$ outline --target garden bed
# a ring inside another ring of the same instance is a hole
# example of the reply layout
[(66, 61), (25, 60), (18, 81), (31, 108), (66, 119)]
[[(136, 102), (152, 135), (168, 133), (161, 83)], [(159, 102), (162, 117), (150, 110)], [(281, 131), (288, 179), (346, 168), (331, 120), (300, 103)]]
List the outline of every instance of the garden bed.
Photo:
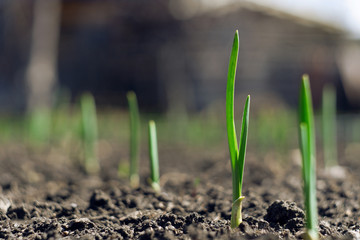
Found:
[[(154, 192), (146, 183), (148, 164), (146, 157), (141, 157), (141, 188), (131, 189), (127, 179), (117, 178), (117, 166), (120, 156), (126, 156), (126, 150), (122, 151), (109, 143), (105, 143), (102, 148), (116, 149), (102, 161), (102, 171), (99, 176), (87, 176), (82, 169), (62, 153), (52, 149), (39, 154), (31, 153), (22, 146), (10, 146), (0, 152), (1, 175), (0, 180), (2, 191), (0, 202), (1, 213), (0, 238), (9, 239), (72, 239), (76, 238), (91, 239), (235, 239), (243, 238), (248, 239), (298, 239), (302, 237), (304, 224), (300, 156), (297, 151), (289, 155), (286, 163), (279, 161), (274, 157), (258, 157), (250, 148), (246, 162), (244, 181), (243, 223), (236, 230), (231, 230), (230, 223), (232, 196), (230, 163), (226, 147), (221, 151), (210, 150), (201, 152), (179, 147), (160, 148), (161, 193)], [(360, 193), (358, 168), (360, 163), (346, 158), (343, 163), (347, 172), (345, 178), (334, 178), (323, 173), (319, 167), (317, 189), (320, 232), (322, 236), (335, 238), (360, 239), (360, 211), (359, 207)]]

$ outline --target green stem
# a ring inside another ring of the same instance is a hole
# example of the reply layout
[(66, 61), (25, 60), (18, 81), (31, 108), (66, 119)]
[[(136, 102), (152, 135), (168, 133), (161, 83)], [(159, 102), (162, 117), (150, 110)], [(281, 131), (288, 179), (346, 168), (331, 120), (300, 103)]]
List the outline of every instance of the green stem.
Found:
[(138, 160), (139, 162), (139, 150), (140, 130), (139, 132), (140, 126), (140, 121), (138, 105), (137, 100), (135, 93), (131, 91), (132, 92), (128, 92), (127, 97), (129, 109), (130, 125), (130, 175), (129, 173), (130, 181), (130, 185), (134, 188), (138, 187), (139, 185)]
[(242, 222), (242, 201), (243, 201), (245, 197), (240, 197), (234, 201), (232, 205), (231, 220), (231, 228), (235, 228), (239, 226)]
[(157, 141), (156, 127), (155, 122), (151, 120), (150, 122), (149, 120), (149, 152), (150, 166), (151, 180), (151, 184), (154, 190), (156, 191), (160, 191), (160, 187), (159, 180), (160, 179), (159, 170), (158, 150)]
[(327, 168), (338, 165), (337, 160), (337, 152), (336, 129), (336, 95), (335, 90), (332, 85), (328, 85), (323, 88), (322, 103), (322, 111), (323, 141), (324, 159), (325, 167)]
[(99, 164), (97, 156), (97, 150), (96, 145), (98, 132), (97, 131), (97, 124), (96, 109), (95, 102), (93, 97), (90, 93), (82, 94), (81, 101), (82, 123), (83, 145), (84, 145), (85, 163), (85, 168), (88, 173), (95, 173), (99, 171)]

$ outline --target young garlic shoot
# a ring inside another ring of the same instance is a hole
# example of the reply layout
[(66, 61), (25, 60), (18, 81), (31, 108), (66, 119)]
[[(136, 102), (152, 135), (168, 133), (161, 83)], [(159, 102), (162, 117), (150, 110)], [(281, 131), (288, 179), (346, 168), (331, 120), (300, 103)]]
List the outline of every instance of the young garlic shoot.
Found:
[(226, 96), (226, 121), (228, 140), (231, 164), (232, 174), (233, 198), (231, 217), (231, 228), (236, 228), (242, 223), (242, 202), (245, 198), (242, 194), (243, 175), (245, 160), (249, 119), (250, 96), (247, 97), (244, 109), (240, 137), (240, 142), (238, 143), (236, 135), (234, 113), (234, 93), (236, 69), (238, 57), (239, 41), (238, 31), (236, 31), (234, 37), (232, 49), (229, 62)]
[(93, 174), (98, 172), (100, 167), (97, 155), (97, 146), (96, 148), (98, 134), (97, 123), (96, 109), (95, 102), (93, 97), (90, 93), (86, 93), (82, 95), (80, 100), (82, 117), (82, 135), (84, 151), (85, 159), (85, 169), (87, 173)]
[(139, 185), (139, 174), (138, 165), (139, 159), (139, 155), (140, 127), (140, 123), (139, 110), (136, 95), (133, 91), (127, 92), (127, 96), (129, 111), (130, 133), (130, 167), (129, 174), (130, 186), (136, 189)]
[(323, 88), (322, 99), (322, 124), (323, 142), (324, 160), (325, 168), (330, 168), (338, 165), (337, 156), (337, 145), (336, 122), (336, 93), (334, 87), (331, 85), (327, 85)]
[(318, 238), (318, 220), (317, 211), (316, 188), (316, 156), (315, 133), (314, 118), (309, 77), (303, 74), (300, 92), (299, 105), (299, 124), (300, 146), (302, 157), (302, 173), (304, 185), (303, 185), (306, 219), (306, 239), (317, 240)]
[(36, 147), (41, 147), (48, 142), (50, 138), (51, 132), (52, 113), (51, 113), (50, 109), (44, 108), (36, 108), (31, 111), (29, 117), (29, 136), (31, 144)]
[(148, 127), (149, 135), (149, 150), (150, 170), (150, 183), (152, 187), (156, 192), (160, 192), (160, 183), (159, 178), (160, 180), (159, 169), (158, 151), (157, 140), (156, 125), (154, 121), (152, 120), (150, 121), (149, 122), (149, 129)]

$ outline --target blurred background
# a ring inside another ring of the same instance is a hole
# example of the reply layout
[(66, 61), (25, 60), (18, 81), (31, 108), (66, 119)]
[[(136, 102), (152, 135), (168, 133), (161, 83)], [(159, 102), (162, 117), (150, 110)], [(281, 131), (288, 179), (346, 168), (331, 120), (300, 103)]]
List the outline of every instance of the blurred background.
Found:
[[(253, 138), (264, 145), (297, 143), (296, 131), (296, 111), (300, 79), (303, 73), (309, 73), (315, 108), (320, 109), (323, 85), (332, 84), (336, 89), (338, 111), (346, 123), (351, 119), (353, 124), (345, 124), (339, 131), (353, 136), (359, 127), (357, 113), (360, 107), (360, 3), (355, 0), (303, 1), (290, 3), (284, 0), (157, 0), (149, 2), (144, 0), (128, 1), (36, 0), (26, 1), (0, 0), (0, 111), (2, 118), (25, 115), (35, 109), (53, 109), (63, 102), (75, 105), (82, 92), (92, 92), (99, 110), (112, 109), (127, 109), (126, 92), (132, 89), (137, 94), (141, 112), (155, 113), (183, 122), (194, 120), (193, 116), (200, 116), (208, 121), (215, 119), (210, 125), (213, 132), (220, 125), (219, 131), (212, 135), (215, 139), (224, 134), (226, 76), (234, 32), (238, 28), (240, 36), (240, 47), (236, 87), (238, 120), (247, 94), (252, 95)], [(194, 137), (200, 135), (208, 141), (212, 139), (207, 135), (204, 121), (192, 121), (197, 128), (188, 131)], [(163, 126), (163, 134), (170, 138), (176, 135), (173, 128)], [(179, 135), (184, 131), (179, 127)]]

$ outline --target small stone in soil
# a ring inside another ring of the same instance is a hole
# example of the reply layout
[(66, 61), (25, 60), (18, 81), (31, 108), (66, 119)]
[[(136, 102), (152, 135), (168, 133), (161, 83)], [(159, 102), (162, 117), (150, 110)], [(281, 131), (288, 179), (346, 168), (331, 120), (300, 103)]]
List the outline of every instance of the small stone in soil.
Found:
[(6, 214), (7, 211), (11, 205), (11, 204), (10, 200), (5, 197), (4, 196), (0, 195), (0, 211), (5, 214)]

